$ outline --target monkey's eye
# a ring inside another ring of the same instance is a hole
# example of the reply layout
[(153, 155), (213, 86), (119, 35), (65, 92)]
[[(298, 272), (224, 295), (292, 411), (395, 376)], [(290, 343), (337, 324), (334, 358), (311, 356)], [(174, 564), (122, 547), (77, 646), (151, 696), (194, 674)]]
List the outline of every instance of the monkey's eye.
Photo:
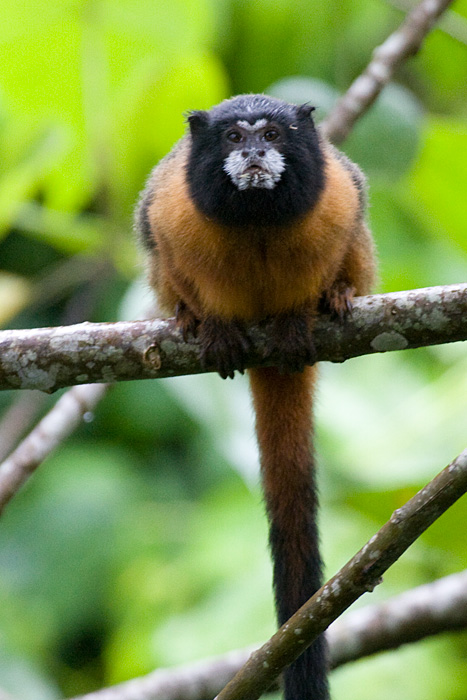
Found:
[(276, 140), (279, 136), (279, 132), (277, 130), (273, 129), (268, 129), (264, 134), (264, 139), (269, 142)]
[(234, 143), (238, 143), (241, 141), (242, 137), (241, 133), (236, 130), (232, 130), (227, 133), (227, 139), (230, 141)]

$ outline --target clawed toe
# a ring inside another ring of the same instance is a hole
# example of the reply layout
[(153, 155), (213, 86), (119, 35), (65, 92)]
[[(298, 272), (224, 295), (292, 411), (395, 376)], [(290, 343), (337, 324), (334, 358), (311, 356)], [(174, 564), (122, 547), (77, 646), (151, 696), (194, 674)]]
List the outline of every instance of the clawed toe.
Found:
[(236, 370), (243, 373), (245, 368), (246, 355), (250, 349), (250, 343), (245, 334), (243, 326), (235, 320), (226, 321), (217, 317), (209, 317), (200, 324), (199, 334), (201, 350), (201, 364), (205, 370), (214, 368), (222, 378), (233, 378)]

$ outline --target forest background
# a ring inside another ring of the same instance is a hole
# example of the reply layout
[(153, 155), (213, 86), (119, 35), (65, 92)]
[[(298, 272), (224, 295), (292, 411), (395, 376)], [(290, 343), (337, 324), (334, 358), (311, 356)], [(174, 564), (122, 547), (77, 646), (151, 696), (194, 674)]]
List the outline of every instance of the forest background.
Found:
[[(288, 100), (315, 104), (318, 122), (366, 65), (374, 48), (399, 24), (410, 3), (379, 0), (220, 0), (178, 0), (168, 3), (145, 0), (56, 0), (52, 3), (5, 0), (0, 8), (0, 315), (3, 327), (22, 328), (138, 317), (152, 297), (140, 278), (142, 266), (132, 233), (132, 210), (150, 169), (183, 133), (187, 109), (208, 108), (233, 93), (263, 91)], [(209, 375), (118, 384), (78, 431), (52, 455), (6, 510), (0, 522), (0, 687), (23, 700), (51, 700), (82, 693), (166, 666), (175, 665), (266, 639), (275, 630), (266, 528), (258, 483), (257, 458), (247, 384), (241, 377), (230, 383)], [(342, 147), (369, 175), (371, 224), (380, 254), (379, 292), (461, 282), (467, 280), (467, 0), (458, 0), (426, 41), (420, 54), (406, 63)], [(317, 418), (322, 509), (321, 526), (326, 572), (332, 575), (400, 505), (465, 447), (467, 364), (465, 345), (455, 344), (353, 359), (342, 365), (322, 365)], [(338, 670), (331, 676), (335, 700), (464, 698), (467, 685), (467, 633), (458, 633), (424, 641)], [(387, 574), (370, 601), (379, 600), (466, 567), (465, 498), (441, 518)], [(39, 393), (0, 393), (0, 453), (57, 400)]]

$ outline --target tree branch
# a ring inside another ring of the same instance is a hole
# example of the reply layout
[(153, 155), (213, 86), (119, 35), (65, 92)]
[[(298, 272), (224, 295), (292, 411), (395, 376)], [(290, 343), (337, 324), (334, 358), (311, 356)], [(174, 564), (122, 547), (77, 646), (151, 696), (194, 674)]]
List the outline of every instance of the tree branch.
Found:
[(250, 653), (254, 652), (254, 647), (247, 649), (232, 651), (224, 655), (180, 666), (174, 669), (160, 669), (141, 677), (124, 682), (120, 684), (71, 698), (70, 700), (203, 700), (213, 697), (225, 686), (247, 659)]
[[(38, 389), (51, 393), (61, 387), (88, 382), (103, 382), (201, 372), (195, 343), (183, 344), (172, 320), (125, 324), (82, 324), (65, 328), (24, 331), (5, 331), (0, 334), (0, 389)], [(342, 326), (325, 318), (318, 320), (316, 332), (320, 359), (339, 362), (358, 355), (466, 339), (466, 284), (404, 293), (363, 298), (357, 301), (353, 317)], [(346, 137), (356, 120), (368, 109), (403, 61), (419, 50), (425, 36), (453, 0), (424, 0), (408, 16), (399, 29), (375, 50), (373, 60), (338, 103), (321, 128), (332, 141), (339, 143)], [(0, 468), (0, 512), (19, 486), (54, 447), (76, 428), (85, 413), (91, 411), (108, 389), (108, 384), (77, 386), (66, 393), (43, 420)], [(199, 698), (214, 694), (230, 675), (244, 652), (232, 652), (223, 662), (225, 678), (211, 691), (208, 678), (199, 680), (198, 689), (193, 688), (194, 665), (188, 667), (187, 687), (183, 692), (157, 691), (157, 682), (164, 688), (163, 673), (171, 684), (171, 671), (158, 671), (146, 677), (81, 697), (93, 700), (150, 700), (162, 692), (164, 698)], [(378, 642), (365, 632), (376, 618), (381, 631), (381, 606), (367, 612), (368, 625), (359, 624), (357, 616), (352, 632), (340, 636), (330, 632), (333, 667), (356, 657), (345, 651), (344, 640), (363, 630), (361, 650), (374, 650)], [(366, 550), (384, 529), (346, 566), (356, 568), (367, 579), (379, 569), (371, 558), (374, 547), (368, 549), (370, 557), (367, 572), (361, 569)], [(260, 364), (267, 326), (250, 330), (255, 347), (250, 364)], [(340, 599), (339, 574), (321, 589), (324, 609), (333, 598)], [(443, 624), (436, 615), (431, 627), (425, 618), (419, 629), (421, 638), (423, 628), (442, 632)], [(448, 469), (465, 471), (465, 452)], [(386, 612), (393, 628), (393, 613), (388, 602)], [(386, 636), (383, 648), (390, 648), (391, 628)], [(198, 664), (202, 674), (206, 672), (206, 663)], [(451, 622), (455, 626), (460, 619), (457, 613)], [(0, 690), (0, 700), (11, 698)], [(410, 605), (409, 598), (421, 589), (405, 594)], [(179, 688), (181, 671), (176, 670)], [(397, 516), (392, 525), (397, 528), (399, 521)], [(151, 679), (157, 675), (156, 688)], [(291, 630), (299, 631), (295, 622)]]
[(25, 391), (19, 394), (16, 394), (11, 404), (4, 413), (1, 419), (0, 426), (0, 462), (4, 460), (16, 446), (18, 442), (35, 420), (46, 399), (45, 394), (37, 391)]
[[(467, 44), (467, 19), (454, 10), (449, 10), (451, 11), (445, 12), (438, 26), (438, 29), (460, 43)], [(387, 4), (404, 13), (407, 13), (413, 9), (413, 0), (385, 0), (386, 4)]]
[[(65, 329), (42, 329), (35, 331), (6, 331), (0, 334), (0, 389), (39, 389), (50, 393), (63, 386), (91, 382), (102, 382), (200, 372), (195, 346), (182, 344), (173, 323), (153, 321), (138, 327), (134, 323), (132, 332), (124, 324), (102, 325), (83, 324)], [(424, 0), (406, 19), (400, 28), (375, 52), (375, 56), (363, 75), (353, 84), (331, 113), (323, 127), (329, 138), (337, 142), (351, 129), (355, 121), (365, 112), (385, 84), (365, 77), (377, 73), (378, 60), (384, 63), (386, 54), (392, 62), (393, 69), (411, 53), (406, 49), (415, 36), (420, 43), (438, 16), (451, 4), (437, 0)], [(6, 482), (9, 501), (13, 481), (11, 472), (14, 462), (22, 476), (16, 480), (17, 488), (59, 441), (69, 435), (78, 424), (72, 414), (68, 413), (72, 424), (61, 421), (61, 438), (55, 429), (50, 432), (42, 430), (43, 420), (15, 451), (0, 470), (0, 474), (11, 473)], [(370, 352), (466, 339), (465, 324), (453, 323), (453, 332), (442, 333), (442, 325), (450, 326), (449, 314), (443, 304), (441, 324), (434, 321), (435, 308), (420, 310), (421, 315), (425, 315), (434, 332), (431, 338), (420, 341), (412, 337), (410, 345), (399, 329), (391, 327), (372, 338), (373, 343)], [(340, 356), (326, 355), (325, 347), (321, 359), (340, 361), (363, 352), (354, 350), (354, 354), (350, 354), (349, 329), (351, 325), (348, 321), (340, 333), (348, 343), (348, 347), (342, 350)], [(327, 326), (320, 320), (317, 325), (318, 345), (326, 345)], [(80, 400), (86, 403), (88, 394), (90, 403), (94, 406), (94, 389), (83, 387)], [(369, 100), (357, 100), (361, 87), (366, 85), (371, 95)], [(400, 35), (399, 49), (405, 46), (404, 52), (391, 55), (391, 47)], [(460, 295), (460, 316), (465, 305), (465, 291), (459, 285), (456, 290)], [(455, 287), (445, 288), (451, 297), (451, 303), (457, 304)], [(330, 339), (338, 328), (334, 323), (331, 327)], [(253, 340), (261, 338), (261, 333), (252, 332)], [(440, 298), (444, 299), (443, 288), (439, 288)], [(357, 306), (353, 321), (359, 312), (360, 301)], [(390, 313), (397, 315), (396, 305)], [(29, 466), (24, 459), (28, 454)], [(367, 335), (362, 331), (361, 340)], [(51, 412), (54, 421), (55, 409)], [(437, 293), (435, 289), (425, 291)], [(319, 339), (320, 327), (323, 335)], [(49, 440), (44, 439), (48, 432)]]
[(467, 491), (467, 450), (466, 450), (402, 507), (395, 511), (389, 520), (351, 560), (295, 613), (262, 648), (253, 653), (246, 664), (219, 694), (216, 700), (256, 700), (270, 686), (285, 667), (291, 663), (346, 609), (365, 592), (373, 590), (381, 581), (381, 576), (422, 533), (446, 510)]
[(443, 12), (452, 4), (453, 0), (422, 0), (405, 18), (399, 28), (374, 50), (372, 59), (365, 70), (352, 84), (345, 94), (340, 98), (332, 111), (320, 127), (323, 134), (333, 142), (338, 144), (345, 140), (357, 119), (368, 110), (385, 86), (389, 83), (397, 69), (405, 60), (419, 51), (425, 38)]
[[(78, 384), (164, 377), (201, 372), (197, 341), (184, 342), (173, 320), (155, 320), (94, 324), (86, 323), (69, 326), (28, 330), (10, 330), (0, 332), (0, 389), (39, 389), (50, 393), (62, 387)], [(322, 315), (317, 318), (314, 337), (318, 360), (338, 362), (361, 355), (412, 348), (467, 339), (467, 284), (460, 284), (356, 298), (353, 312), (344, 322)], [(268, 332), (268, 322), (248, 329), (253, 348), (246, 366), (265, 365), (264, 354)]]
[[(334, 622), (327, 631), (331, 667), (336, 668), (349, 662), (437, 634), (467, 628), (467, 570), (413, 589), (390, 599), (383, 604), (372, 605), (348, 614)], [(73, 698), (75, 700), (204, 700), (217, 694), (246, 662), (257, 647), (249, 647), (216, 657), (170, 669), (160, 669), (141, 677), (107, 688)]]
[(41, 463), (54, 449), (76, 429), (85, 415), (93, 410), (108, 389), (108, 384), (77, 386), (65, 393), (54, 406), (12, 453), (0, 466), (0, 516), (6, 505), (18, 490)]
[[(38, 388), (51, 391), (68, 384), (94, 381), (99, 382), (173, 376), (201, 371), (196, 340), (184, 343), (173, 321), (151, 320), (109, 324), (83, 324), (53, 328), (0, 332), (0, 388)], [(319, 317), (316, 324), (315, 345), (319, 359), (340, 362), (359, 355), (467, 339), (467, 284), (364, 297), (357, 299), (351, 316), (343, 323), (328, 316)], [(0, 513), (16, 492), (54, 448), (75, 430), (86, 413), (91, 412), (109, 386), (85, 384), (62, 396), (49, 412), (0, 466)], [(268, 325), (249, 329), (254, 351), (251, 356), (251, 365), (260, 363), (268, 332)]]
[(395, 649), (404, 644), (411, 643), (433, 635), (467, 628), (467, 570), (415, 588), (396, 596), (381, 604), (369, 605), (362, 609), (347, 614), (331, 625), (327, 632), (327, 636), (330, 647), (331, 667), (336, 668), (352, 661), (384, 651)]

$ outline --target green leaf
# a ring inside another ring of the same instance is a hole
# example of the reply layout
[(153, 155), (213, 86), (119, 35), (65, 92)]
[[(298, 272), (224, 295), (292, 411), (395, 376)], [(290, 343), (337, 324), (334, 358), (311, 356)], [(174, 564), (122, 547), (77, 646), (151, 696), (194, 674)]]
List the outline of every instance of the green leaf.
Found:
[(370, 180), (368, 218), (378, 249), (380, 284), (377, 290), (392, 291), (444, 284), (450, 284), (466, 278), (467, 272), (467, 257), (459, 254), (458, 247), (446, 236), (435, 238), (417, 208), (417, 202), (410, 194), (410, 182), (405, 178), (394, 186), (377, 182), (373, 184)]
[(167, 66), (161, 66), (157, 56), (135, 66), (120, 109), (116, 105), (112, 135), (112, 175), (109, 186), (115, 205), (121, 209), (122, 216), (128, 217), (135, 203), (138, 191), (142, 188), (149, 172), (183, 134), (186, 111), (190, 109), (205, 109), (220, 101), (226, 94), (227, 86), (224, 70), (215, 56), (209, 52), (199, 51), (177, 57)]
[[(462, 110), (465, 104), (465, 86), (467, 82), (467, 71), (466, 48), (465, 43), (467, 38), (466, 23), (458, 14), (462, 4), (457, 1), (454, 12), (447, 12), (441, 19), (438, 30), (434, 30), (429, 34), (419, 55), (415, 61), (413, 69), (417, 74), (417, 78), (426, 94), (427, 103), (434, 103), (439, 110), (445, 111), (450, 108), (454, 110)], [(454, 32), (452, 36), (446, 33), (450, 31)], [(447, 32), (441, 31), (445, 26)]]
[(431, 118), (425, 131), (421, 153), (414, 166), (407, 183), (413, 209), (434, 235), (454, 241), (463, 251), (467, 253), (467, 209), (465, 205), (465, 199), (467, 175), (467, 124), (463, 122), (440, 118)]
[[(6, 100), (14, 119), (27, 115), (33, 127), (45, 119), (58, 125), (67, 135), (67, 143), (61, 159), (44, 179), (44, 197), (46, 205), (53, 209), (75, 210), (84, 206), (103, 188), (118, 188), (119, 197), (128, 187), (127, 175), (118, 169), (122, 162), (113, 163), (115, 142), (111, 139), (121, 114), (128, 125), (134, 121), (145, 129), (138, 134), (159, 132), (159, 123), (152, 121), (141, 124), (137, 119), (142, 104), (136, 99), (131, 79), (150, 65), (157, 66), (147, 84), (161, 99), (167, 95), (158, 91), (158, 81), (175, 66), (175, 81), (171, 87), (185, 110), (197, 96), (203, 98), (211, 89), (216, 93), (214, 69), (196, 71), (202, 59), (196, 57), (206, 53), (214, 25), (214, 11), (208, 0), (176, 0), (170, 3), (98, 1), (92, 3), (58, 0), (47, 7), (39, 0), (30, 0), (20, 4), (8, 1), (0, 5), (0, 58), (2, 66), (2, 84)], [(171, 105), (160, 101), (158, 117), (163, 114), (162, 124), (172, 122)], [(182, 75), (180, 66), (184, 66), (186, 75)], [(141, 150), (137, 150), (134, 157), (140, 157)], [(216, 62), (211, 56), (210, 66)]]
[[(12, 225), (23, 202), (37, 193), (41, 184), (60, 159), (64, 149), (65, 141), (59, 129), (47, 129), (45, 133), (41, 130), (35, 130), (25, 143), (21, 143), (22, 150), (17, 154), (17, 160), (9, 165), (10, 166), (0, 174), (0, 235), (5, 234)], [(7, 140), (2, 144), (0, 152), (8, 149), (11, 141)], [(5, 159), (1, 161), (5, 166)]]
[(431, 478), (464, 449), (467, 412), (465, 397), (467, 390), (467, 362), (464, 357), (455, 361), (449, 369), (441, 373), (439, 368), (429, 383), (421, 362), (417, 362), (417, 355), (423, 358), (424, 349), (410, 351), (413, 358), (412, 363), (400, 361), (408, 353), (389, 353), (363, 358), (357, 358), (341, 366), (325, 366), (319, 405), (320, 437), (339, 473), (376, 488), (387, 488), (420, 482)]
[(235, 91), (248, 92), (258, 92), (285, 75), (306, 74), (329, 81), (333, 76), (339, 52), (344, 50), (342, 46), (342, 36), (352, 18), (351, 9), (358, 3), (347, 0), (334, 0), (324, 3), (317, 0), (298, 0), (294, 2), (287, 0), (236, 0), (232, 5), (231, 31), (233, 35), (225, 52), (225, 59), (233, 78)]
[(107, 227), (105, 220), (99, 217), (85, 214), (80, 215), (63, 211), (54, 210), (32, 202), (22, 204), (15, 221), (15, 226), (31, 238), (36, 238), (47, 243), (57, 250), (69, 254), (95, 251), (102, 247), (106, 238), (105, 234)]
[[(0, 583), (32, 613), (37, 602), (42, 600), (42, 613), (47, 621), (48, 641), (80, 625), (82, 620), (91, 620), (100, 613), (113, 564), (123, 554), (115, 546), (115, 532), (121, 518), (138, 493), (138, 483), (133, 480), (129, 464), (123, 451), (102, 445), (98, 448), (79, 444), (62, 448), (49, 460), (46, 468), (9, 508), (2, 518), (2, 528), (0, 532)], [(42, 633), (42, 624), (34, 634)]]
[(391, 84), (386, 87), (370, 110), (358, 121), (342, 148), (350, 158), (360, 165), (369, 177), (377, 177), (392, 182), (400, 178), (412, 164), (417, 152), (423, 113), (417, 98), (406, 88), (395, 84)]

